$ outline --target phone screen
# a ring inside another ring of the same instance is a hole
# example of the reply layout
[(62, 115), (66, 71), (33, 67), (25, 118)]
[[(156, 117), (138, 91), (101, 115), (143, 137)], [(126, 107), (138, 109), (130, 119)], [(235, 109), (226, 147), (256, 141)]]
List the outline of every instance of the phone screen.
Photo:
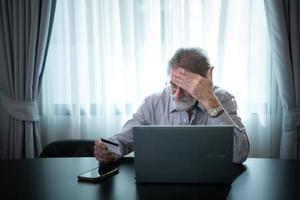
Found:
[(118, 173), (118, 168), (114, 167), (106, 167), (108, 166), (102, 167), (101, 166), (96, 168), (95, 168), (79, 175), (78, 176), (78, 181), (89, 181), (96, 182), (101, 180), (105, 178), (115, 174)]

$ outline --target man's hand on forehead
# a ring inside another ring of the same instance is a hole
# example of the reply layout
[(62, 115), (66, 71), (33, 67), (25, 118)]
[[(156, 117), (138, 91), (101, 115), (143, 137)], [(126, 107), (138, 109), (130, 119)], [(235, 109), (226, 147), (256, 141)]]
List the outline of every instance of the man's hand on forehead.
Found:
[(187, 78), (196, 78), (200, 76), (200, 77), (210, 79), (208, 80), (212, 81), (212, 71), (214, 67), (210, 67), (208, 70), (207, 75), (207, 77), (204, 77), (198, 74), (197, 74), (185, 69), (184, 68), (177, 65), (176, 66), (176, 67), (172, 69), (172, 75), (182, 75), (186, 77)]
[(196, 77), (201, 75), (198, 75), (189, 71), (186, 70), (180, 67), (178, 68), (173, 69), (172, 74), (172, 76), (175, 76), (181, 79), (183, 79), (187, 81), (193, 81), (191, 80), (198, 78)]
[(209, 68), (207, 75), (207, 78), (197, 74), (191, 72), (186, 70), (181, 67), (177, 67), (179, 68), (173, 68), (172, 73), (171, 81), (179, 87), (188, 92), (191, 96), (197, 100), (208, 110), (213, 107), (218, 107), (219, 103), (216, 96), (214, 95), (213, 88), (212, 75), (213, 67)]
[(195, 73), (189, 71), (184, 69), (181, 67), (176, 67), (178, 68), (173, 68), (172, 72), (171, 81), (173, 83), (185, 90), (189, 92), (193, 92), (191, 90), (193, 85), (194, 87), (196, 83), (203, 82), (211, 86), (211, 89), (213, 85), (212, 80), (212, 73), (213, 67), (209, 69), (207, 74), (207, 78)]

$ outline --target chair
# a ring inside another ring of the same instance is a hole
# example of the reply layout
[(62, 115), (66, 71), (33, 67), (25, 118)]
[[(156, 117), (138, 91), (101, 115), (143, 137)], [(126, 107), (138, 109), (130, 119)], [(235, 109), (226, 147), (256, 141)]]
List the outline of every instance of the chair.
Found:
[(41, 158), (46, 157), (94, 157), (94, 152), (93, 148), (94, 144), (94, 140), (59, 140), (61, 141), (56, 141), (49, 144), (44, 148), (40, 155)]

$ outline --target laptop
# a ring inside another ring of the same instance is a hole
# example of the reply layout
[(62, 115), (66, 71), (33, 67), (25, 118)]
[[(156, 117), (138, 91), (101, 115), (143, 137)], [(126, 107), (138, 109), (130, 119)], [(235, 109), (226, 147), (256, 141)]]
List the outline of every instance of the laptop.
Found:
[(231, 184), (232, 178), (231, 169), (232, 171), (233, 145), (233, 138), (234, 126), (200, 126), (144, 126), (134, 127), (133, 131), (135, 155), (134, 159), (136, 180), (137, 183), (204, 183)]

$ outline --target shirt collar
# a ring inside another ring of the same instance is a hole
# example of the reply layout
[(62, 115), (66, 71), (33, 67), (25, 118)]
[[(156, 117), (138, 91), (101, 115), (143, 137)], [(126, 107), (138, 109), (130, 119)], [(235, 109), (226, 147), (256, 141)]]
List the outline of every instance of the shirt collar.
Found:
[(171, 113), (176, 111), (176, 109), (173, 103), (172, 102), (172, 98), (170, 94), (170, 98), (169, 109), (170, 114)]
[(197, 106), (195, 106), (201, 110), (201, 111), (205, 112), (206, 111), (203, 105), (199, 102), (197, 102)]

